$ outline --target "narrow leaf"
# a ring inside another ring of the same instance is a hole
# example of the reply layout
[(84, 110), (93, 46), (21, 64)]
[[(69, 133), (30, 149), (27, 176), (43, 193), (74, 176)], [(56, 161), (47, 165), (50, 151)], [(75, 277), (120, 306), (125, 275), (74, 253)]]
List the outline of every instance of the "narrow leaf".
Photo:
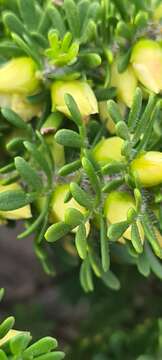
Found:
[(56, 142), (64, 146), (77, 148), (81, 148), (82, 147), (82, 143), (80, 135), (76, 132), (72, 130), (65, 129), (61, 129), (56, 133), (55, 138)]
[(49, 227), (45, 234), (45, 237), (48, 242), (54, 242), (65, 236), (71, 229), (71, 227), (63, 222), (59, 222)]
[(37, 192), (41, 192), (43, 188), (43, 184), (41, 178), (37, 173), (29, 164), (29, 163), (22, 158), (20, 157), (16, 157), (15, 160), (15, 165), (17, 170), (22, 178), (28, 185), (32, 190)]
[(86, 228), (84, 224), (80, 224), (76, 233), (75, 242), (76, 247), (79, 255), (81, 259), (85, 259), (87, 255), (87, 245), (86, 232)]
[(88, 209), (91, 210), (93, 209), (94, 203), (92, 197), (86, 192), (76, 183), (72, 182), (70, 185), (70, 190), (72, 194), (72, 195), (77, 202), (82, 206), (83, 206)]

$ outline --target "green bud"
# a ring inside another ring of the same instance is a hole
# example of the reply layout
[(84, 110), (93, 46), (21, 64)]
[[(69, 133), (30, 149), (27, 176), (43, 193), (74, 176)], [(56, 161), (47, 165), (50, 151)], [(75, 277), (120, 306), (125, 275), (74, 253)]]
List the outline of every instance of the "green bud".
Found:
[(93, 151), (93, 153), (94, 159), (102, 165), (104, 165), (115, 160), (116, 161), (120, 162), (120, 161), (124, 160), (124, 158), (121, 154), (121, 152), (124, 141), (120, 138), (116, 136), (105, 139), (104, 137), (95, 147)]
[(131, 62), (136, 75), (139, 81), (149, 90), (154, 92), (158, 94), (162, 89), (162, 49), (161, 47), (156, 41), (147, 39), (143, 39), (143, 40), (138, 41), (135, 45), (132, 52), (131, 58)]
[(35, 63), (31, 58), (25, 57), (22, 57), (11, 60), (3, 65), (0, 69), (0, 92), (9, 94), (14, 93), (20, 93), (26, 95), (32, 94), (38, 90), (40, 86), (39, 80), (36, 77), (36, 75), (37, 67)]
[(92, 114), (98, 113), (98, 106), (96, 98), (91, 88), (87, 82), (78, 80), (73, 80), (75, 81), (55, 81), (52, 86), (51, 88), (52, 104), (52, 109), (53, 111), (57, 110), (63, 113), (68, 117), (70, 117), (71, 116), (68, 108), (65, 102), (65, 94), (70, 94), (74, 99), (83, 118), (85, 118)]
[(145, 187), (150, 187), (158, 185), (162, 183), (162, 153), (157, 151), (150, 151), (142, 154), (133, 160), (130, 166), (131, 166), (131, 171), (140, 183)]

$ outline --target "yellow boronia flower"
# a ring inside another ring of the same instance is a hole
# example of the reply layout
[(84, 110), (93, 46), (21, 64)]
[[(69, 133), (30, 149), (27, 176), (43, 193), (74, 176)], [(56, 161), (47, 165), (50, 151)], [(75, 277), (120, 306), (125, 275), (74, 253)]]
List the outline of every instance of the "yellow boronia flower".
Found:
[[(32, 217), (30, 205), (27, 205), (25, 206), (15, 210), (9, 211), (0, 211), (0, 218), (4, 219), (13, 220), (28, 219)], [(21, 190), (21, 188), (19, 184), (15, 183), (8, 185), (0, 185), (0, 193), (7, 191), (14, 190)]]
[[(128, 193), (127, 192), (113, 191), (107, 197), (105, 201), (104, 209), (104, 213), (106, 218), (108, 222), (108, 224), (114, 224), (122, 221), (126, 221), (127, 219), (127, 215), (128, 211), (131, 207), (135, 209), (135, 201), (133, 197)], [(123, 237), (129, 240), (131, 239), (131, 226), (129, 226), (127, 230), (124, 232)], [(142, 242), (144, 239), (144, 234), (143, 229), (139, 221), (137, 221), (137, 223), (140, 235)], [(120, 239), (121, 242), (123, 242), (123, 239)]]
[(51, 89), (52, 105), (52, 111), (56, 111), (57, 110), (63, 113), (68, 117), (70, 116), (70, 113), (65, 103), (65, 101), (64, 97), (67, 93), (71, 95), (74, 99), (77, 104), (82, 116), (86, 119), (89, 115), (93, 114), (98, 113), (98, 106), (96, 98), (93, 91), (87, 82), (79, 80), (75, 80), (73, 81), (55, 81), (52, 85)]
[(150, 187), (158, 185), (162, 183), (162, 153), (157, 151), (151, 151), (143, 153), (133, 160), (130, 166), (131, 171), (140, 183), (145, 187)]
[(24, 95), (16, 93), (14, 94), (10, 94), (0, 93), (0, 107), (5, 107), (9, 108), (19, 115), (24, 121), (30, 121), (33, 117), (37, 116), (40, 117), (42, 113), (42, 104), (38, 104), (34, 105), (29, 103)]
[(156, 41), (148, 39), (142, 39), (137, 42), (133, 48), (131, 56), (131, 62), (136, 75), (138, 79), (147, 89), (156, 93), (159, 93), (162, 89), (162, 47)]
[(120, 74), (118, 70), (116, 61), (112, 64), (111, 71), (111, 86), (112, 86), (116, 87), (117, 91), (117, 97), (119, 101), (123, 102), (126, 106), (130, 108), (132, 105), (133, 99), (137, 85), (137, 79), (135, 75), (134, 71), (131, 65), (132, 64), (129, 64), (126, 70), (121, 73)]
[[(114, 135), (115, 133), (115, 124), (108, 112), (107, 107), (107, 101), (100, 101), (98, 104), (99, 110), (99, 114), (100, 120), (104, 123), (110, 134)], [(117, 101), (120, 113), (121, 113), (121, 116), (125, 117), (127, 109), (126, 105), (123, 102)]]
[[(64, 203), (65, 196), (66, 196), (69, 190), (69, 184), (63, 184), (59, 185), (55, 188), (51, 202), (50, 217), (50, 221), (51, 223), (65, 220), (64, 215), (65, 217), (65, 211), (69, 208), (74, 208), (78, 210), (83, 214), (86, 214), (86, 209), (77, 203), (73, 198), (71, 199), (66, 203)], [(87, 233), (88, 234), (90, 230), (90, 225), (88, 221), (87, 221), (86, 225), (86, 229)], [(73, 232), (76, 232), (76, 229), (74, 229)]]
[(113, 137), (100, 139), (102, 140), (97, 144), (93, 150), (93, 155), (95, 160), (102, 165), (104, 165), (112, 161), (122, 161), (125, 159), (124, 158), (121, 153), (122, 147), (124, 143), (124, 141), (120, 138), (116, 136)]
[(5, 93), (10, 94), (17, 93), (25, 95), (30, 95), (36, 92), (40, 87), (40, 81), (36, 78), (37, 66), (36, 64), (31, 58), (27, 57), (20, 57), (9, 61), (1, 66), (0, 69), (0, 93)]

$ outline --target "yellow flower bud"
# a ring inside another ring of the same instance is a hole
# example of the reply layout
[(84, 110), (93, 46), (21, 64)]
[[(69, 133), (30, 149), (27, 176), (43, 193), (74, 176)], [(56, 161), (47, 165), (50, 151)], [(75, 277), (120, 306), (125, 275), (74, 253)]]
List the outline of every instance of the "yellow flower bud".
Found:
[[(0, 211), (0, 217), (5, 218), (3, 219), (13, 220), (28, 219), (32, 217), (30, 205), (27, 205), (23, 207), (15, 210), (9, 211)], [(0, 185), (0, 192), (3, 192), (12, 190), (21, 190), (21, 189), (20, 185), (16, 183), (13, 183), (9, 185)]]
[[(108, 112), (107, 107), (107, 103), (106, 101), (102, 101), (98, 103), (99, 109), (99, 114), (100, 120), (104, 123), (110, 134), (114, 135), (115, 133), (115, 124)], [(127, 109), (124, 103), (117, 101), (119, 109), (120, 112), (123, 117), (126, 115), (126, 111)]]
[[(69, 190), (69, 184), (60, 184), (62, 185), (58, 185), (55, 189), (51, 203), (51, 209), (50, 218), (50, 222), (53, 222), (64, 221), (65, 211), (69, 208), (74, 208), (81, 212), (82, 214), (86, 214), (86, 209), (77, 203), (73, 198), (71, 199), (66, 203), (64, 203), (65, 196), (66, 196)], [(88, 221), (86, 224), (86, 228), (87, 234), (88, 234), (90, 230), (90, 225)], [(76, 229), (74, 229), (73, 232), (76, 232)]]
[(131, 171), (137, 179), (143, 186), (148, 187), (154, 186), (158, 185), (162, 183), (162, 153), (160, 152), (154, 151), (150, 151), (142, 154), (133, 160), (131, 164)]
[(11, 60), (0, 67), (0, 93), (20, 93), (26, 95), (32, 94), (38, 90), (40, 86), (40, 82), (39, 81), (36, 77), (37, 66), (34, 61), (30, 58), (26, 57), (19, 57), (21, 58), (16, 58), (12, 60)]
[(93, 153), (94, 159), (102, 165), (106, 164), (112, 161), (120, 161), (124, 160), (124, 158), (121, 154), (121, 152), (124, 141), (120, 138), (116, 136), (105, 139), (104, 137), (97, 145), (96, 145), (93, 151)]
[(84, 118), (85, 118), (92, 114), (98, 113), (98, 106), (96, 98), (91, 88), (87, 82), (78, 80), (73, 80), (75, 81), (55, 81), (52, 86), (51, 90), (52, 102), (52, 111), (58, 110), (59, 111), (63, 113), (67, 116), (69, 117), (70, 113), (65, 103), (64, 97), (67, 93), (71, 95), (74, 99), (77, 104), (80, 111), (83, 117)]
[[(107, 197), (105, 203), (104, 209), (105, 217), (106, 217), (109, 224), (114, 224), (122, 221), (126, 221), (127, 219), (127, 215), (128, 211), (131, 207), (135, 209), (135, 201), (133, 197), (128, 193), (127, 192), (113, 191)], [(129, 226), (127, 230), (124, 232), (123, 237), (124, 237), (129, 240), (131, 239), (131, 226)], [(141, 224), (137, 221), (139, 232), (142, 240), (143, 242), (144, 236), (143, 230)]]
[(153, 40), (144, 39), (139, 41), (138, 41), (135, 45), (132, 52), (131, 58), (131, 62), (138, 80), (149, 90), (158, 93), (162, 90), (162, 49), (160, 45), (155, 41)]
[(117, 96), (119, 100), (123, 102), (126, 106), (130, 107), (132, 106), (133, 98), (137, 85), (137, 80), (133, 69), (131, 65), (128, 65), (127, 69), (124, 72), (120, 73), (118, 71), (116, 62), (114, 62), (111, 69), (111, 86), (113, 86), (117, 88)]

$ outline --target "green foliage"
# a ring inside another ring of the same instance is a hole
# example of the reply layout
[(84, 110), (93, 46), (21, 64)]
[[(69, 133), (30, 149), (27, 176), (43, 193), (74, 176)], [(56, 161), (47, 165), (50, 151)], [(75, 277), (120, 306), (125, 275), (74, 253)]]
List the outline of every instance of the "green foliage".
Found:
[[(125, 257), (136, 265), (141, 274), (148, 276), (151, 270), (161, 280), (161, 268), (162, 248), (157, 237), (157, 232), (161, 235), (162, 228), (160, 211), (161, 191), (161, 184), (147, 188), (143, 185), (135, 172), (131, 168), (132, 161), (146, 151), (161, 151), (162, 128), (161, 123), (162, 103), (160, 94), (154, 94), (139, 82), (134, 95), (132, 105), (124, 104), (124, 112), (120, 110), (118, 85), (112, 86), (111, 64), (117, 59), (118, 76), (129, 68), (133, 45), (141, 38), (153, 38), (158, 42), (162, 24), (154, 18), (156, 3), (148, 0), (142, 2), (134, 1), (64, 0), (62, 7), (50, 1), (45, 2), (20, 0), (13, 5), (2, 3), (2, 41), (0, 45), (2, 64), (14, 57), (30, 56), (37, 64), (36, 77), (41, 82), (37, 92), (22, 100), (29, 105), (41, 107), (40, 114), (31, 116), (30, 124), (24, 121), (23, 117), (10, 104), (1, 108), (1, 121), (0, 130), (2, 139), (1, 184), (5, 185), (17, 181), (22, 185), (23, 190), (0, 192), (0, 211), (4, 212), (16, 210), (30, 203), (33, 217), (25, 223), (25, 230), (17, 237), (22, 238), (33, 234), (35, 251), (46, 273), (54, 275), (52, 253), (58, 248), (58, 257), (67, 252), (62, 263), (79, 265), (81, 283), (86, 292), (94, 290), (94, 275), (100, 278), (106, 286), (116, 290), (120, 288), (120, 282), (112, 271), (113, 263), (118, 257), (113, 255), (113, 246), (124, 253), (121, 257), (125, 263)], [(124, 191), (134, 196), (135, 208), (130, 208), (124, 221), (111, 223), (105, 211), (105, 199), (114, 190)], [(122, 158), (104, 163), (96, 160), (94, 154), (95, 147), (103, 137), (111, 138), (111, 131), (107, 124), (111, 117), (114, 132), (123, 142), (121, 153)], [(54, 80), (63, 81), (63, 85), (77, 81), (90, 87), (82, 96), (77, 87), (71, 92), (71, 88), (64, 94), (60, 104), (51, 99), (51, 88)], [(57, 184), (69, 183), (69, 189), (63, 204), (68, 206), (69, 200), (73, 202), (63, 215), (62, 219), (57, 219), (53, 197)], [(65, 244), (68, 240), (75, 250), (69, 255)], [(104, 102), (106, 115), (102, 118), (101, 111), (96, 110), (98, 105), (102, 107)], [(125, 232), (130, 229), (130, 240), (125, 236)], [(87, 100), (88, 114), (86, 112)], [(125, 91), (129, 93), (129, 87)], [(139, 224), (143, 230), (139, 230)], [(124, 241), (120, 243), (122, 236)]]
[[(65, 354), (63, 352), (55, 350), (58, 346), (57, 340), (51, 337), (45, 337), (39, 340), (32, 344), (30, 344), (32, 338), (29, 332), (24, 332), (12, 330), (14, 325), (15, 321), (14, 317), (9, 317), (3, 321), (0, 325), (0, 359), (14, 359), (18, 360), (21, 357), (22, 360), (29, 359), (42, 359), (47, 360), (51, 359), (60, 360), (64, 358)], [(0, 289), (0, 293), (3, 295), (4, 292), (3, 289)]]

